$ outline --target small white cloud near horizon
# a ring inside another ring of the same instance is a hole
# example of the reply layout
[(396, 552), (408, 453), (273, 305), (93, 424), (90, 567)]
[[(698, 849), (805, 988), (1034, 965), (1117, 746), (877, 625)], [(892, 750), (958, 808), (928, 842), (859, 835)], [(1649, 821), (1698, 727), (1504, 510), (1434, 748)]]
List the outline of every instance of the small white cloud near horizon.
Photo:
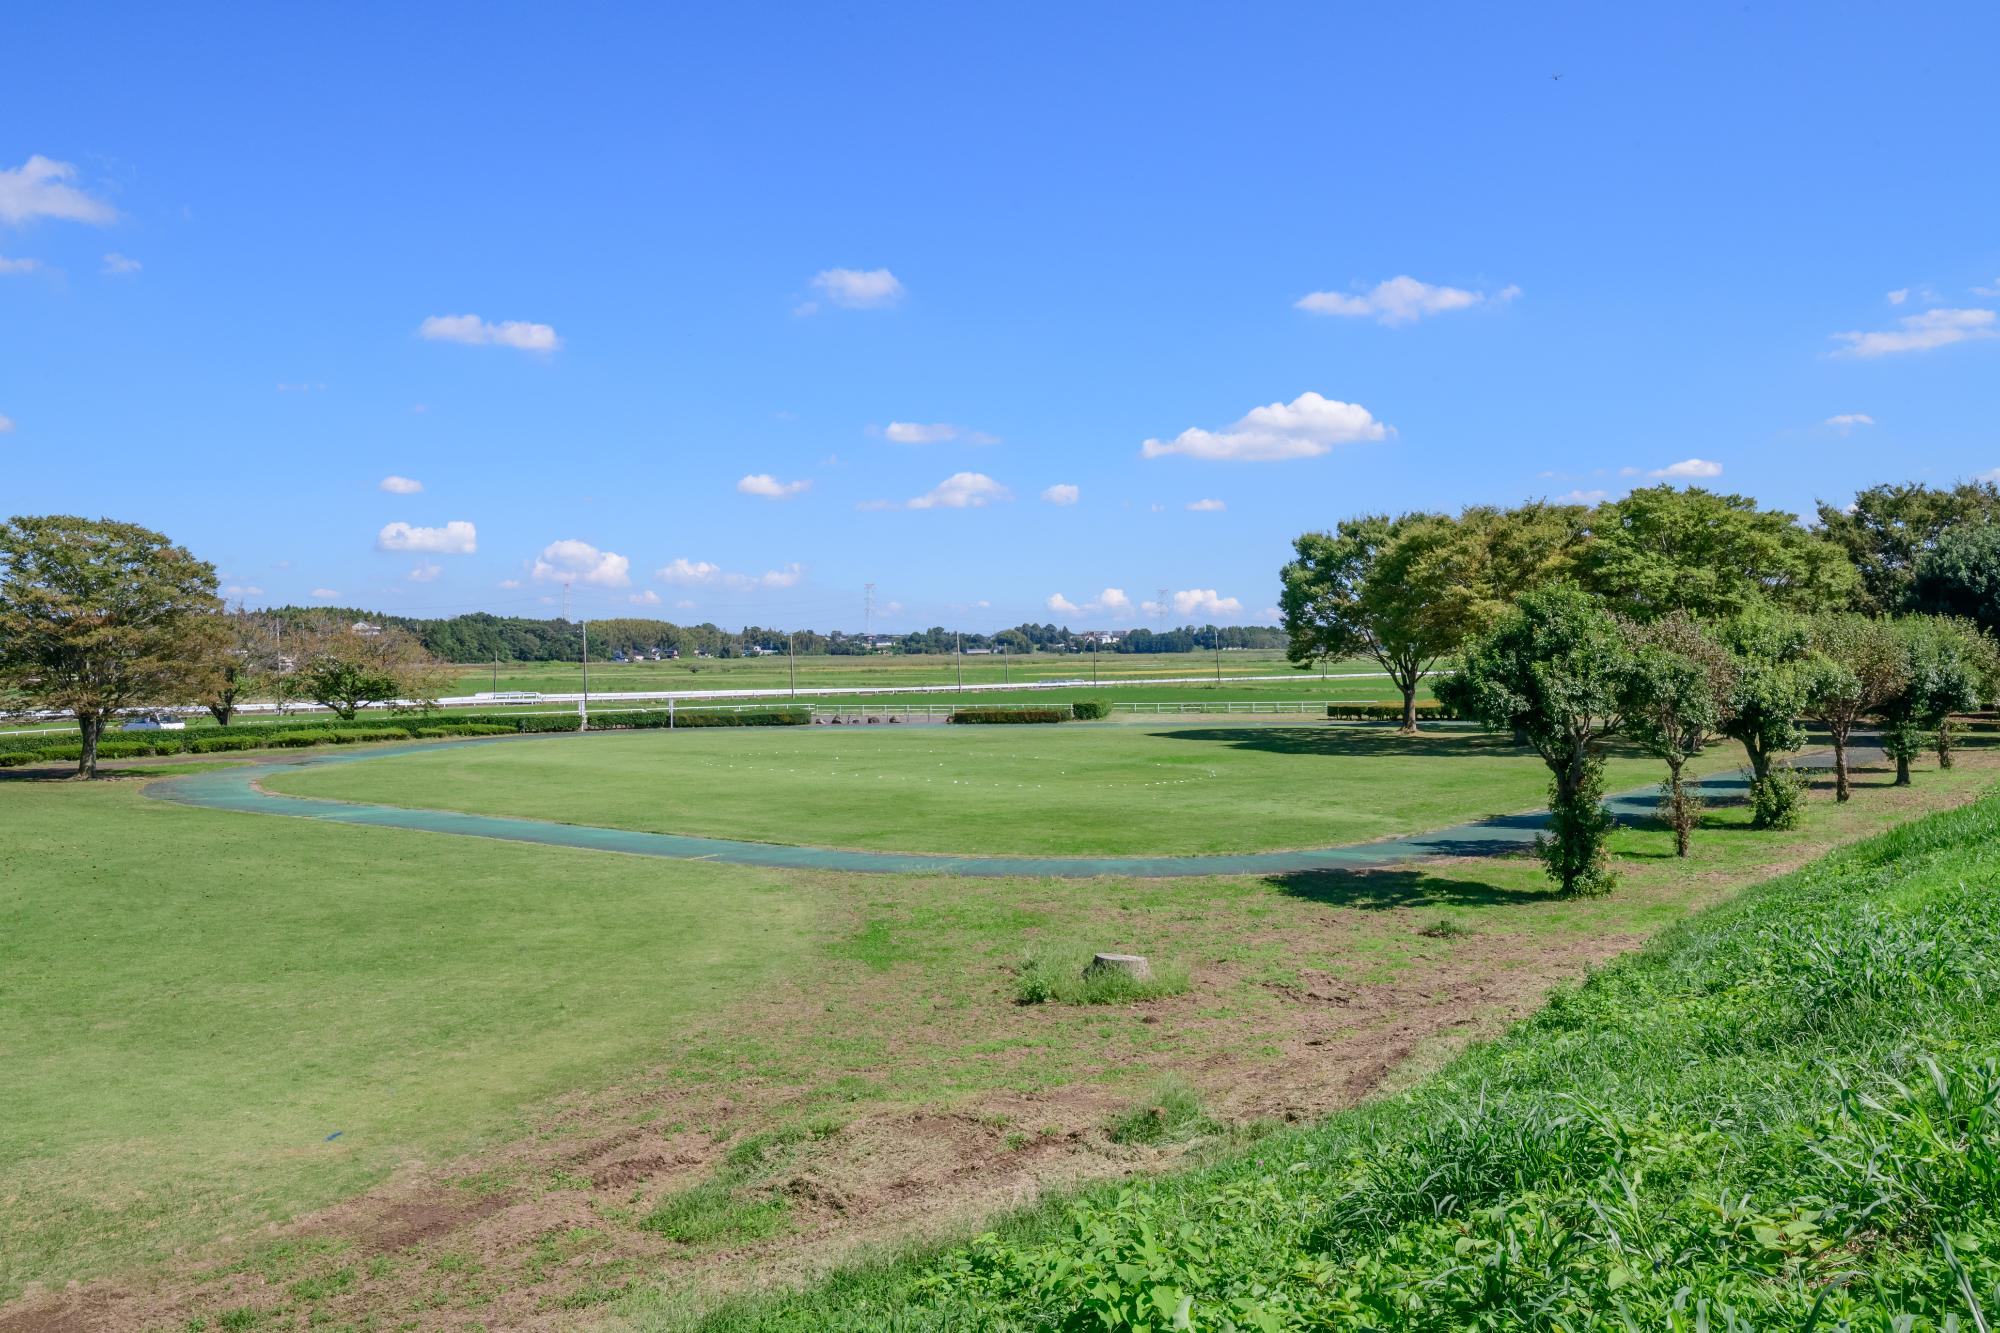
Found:
[(1063, 614), (1109, 615), (1118, 618), (1129, 617), (1133, 610), (1133, 603), (1122, 589), (1106, 587), (1094, 598), (1082, 604), (1075, 603), (1059, 592), (1046, 599), (1045, 605), (1048, 610)]
[(419, 327), (418, 335), (426, 340), (451, 342), (474, 346), (503, 346), (531, 352), (548, 353), (559, 349), (561, 342), (553, 327), (547, 324), (523, 321), (488, 322), (473, 314), (428, 316)]
[(1255, 408), (1227, 428), (1215, 432), (1191, 427), (1168, 442), (1148, 438), (1142, 445), (1141, 456), (1149, 459), (1177, 454), (1195, 458), (1220, 461), (1279, 461), (1323, 455), (1340, 444), (1382, 440), (1394, 432), (1360, 405), (1330, 399), (1309, 390), (1288, 403), (1276, 402)]
[(1055, 506), (1064, 507), (1076, 505), (1080, 499), (1080, 489), (1077, 485), (1066, 483), (1057, 483), (1044, 489), (1039, 497), (1042, 501)]
[(906, 506), (911, 510), (982, 508), (990, 503), (1011, 501), (1014, 497), (1009, 489), (986, 474), (971, 472), (959, 472), (953, 474), (924, 495), (912, 498)]
[(1565, 504), (1596, 505), (1609, 498), (1607, 491), (1601, 489), (1573, 490), (1555, 498), (1554, 503)]
[(501, 580), (497, 586), (504, 590), (516, 590), (521, 589), (524, 585), (522, 580), (510, 578)]
[(946, 442), (961, 442), (976, 445), (993, 445), (1001, 442), (999, 437), (951, 423), (921, 423), (893, 421), (879, 430), (871, 426), (870, 433), (877, 433), (888, 442), (907, 445), (924, 445)]
[(143, 267), (141, 262), (114, 251), (105, 254), (102, 258), (102, 273), (112, 276), (123, 276), (139, 272)]
[(116, 210), (71, 184), (77, 177), (76, 167), (35, 153), (18, 169), (0, 169), (0, 222), (19, 224), (42, 218), (106, 225), (119, 217)]
[(405, 576), (409, 582), (426, 583), (434, 581), (443, 574), (443, 566), (436, 563), (426, 563), (411, 569)]
[(1900, 327), (1893, 330), (1836, 332), (1829, 337), (1847, 344), (1831, 353), (1841, 357), (1868, 358), (1914, 351), (1925, 351), (1966, 341), (2000, 337), (1994, 310), (1939, 308), (1900, 318), (1897, 322)]
[(801, 582), (804, 567), (796, 562), (755, 575), (728, 571), (713, 562), (692, 560), (677, 556), (673, 561), (655, 571), (655, 578), (660, 582), (680, 586), (718, 586), (740, 591), (789, 588)]
[[(836, 268), (821, 271), (812, 278), (810, 284), (829, 304), (846, 309), (875, 309), (893, 305), (901, 299), (907, 289), (887, 268), (868, 270)], [(808, 302), (796, 308), (796, 313), (804, 315), (816, 313), (818, 302)]]
[(1690, 458), (1647, 472), (1647, 476), (1658, 479), (1711, 479), (1721, 475), (1724, 467), (1718, 462), (1696, 458)]
[(224, 597), (231, 598), (258, 597), (264, 595), (264, 591), (261, 587), (252, 585), (231, 585), (221, 590)]
[(417, 480), (393, 474), (383, 478), (378, 484), (378, 489), (384, 492), (400, 495), (418, 494), (424, 490), (423, 484)]
[(783, 482), (769, 474), (751, 474), (743, 477), (736, 484), (736, 489), (739, 493), (775, 500), (787, 500), (806, 491), (813, 485), (811, 480), (805, 479)]
[[(1221, 597), (1215, 589), (1190, 589), (1172, 592), (1170, 596), (1173, 611), (1176, 615), (1185, 616), (1196, 614), (1218, 616), (1239, 614), (1243, 607), (1237, 597)], [(1162, 609), (1158, 603), (1148, 602), (1145, 608), (1151, 611)]]
[(308, 595), (314, 599), (325, 600), (338, 598), (342, 595), (336, 590), (323, 587), (315, 587)]
[(0, 413), (0, 434), (10, 433), (16, 429), (16, 423), (12, 418)]
[(376, 545), (378, 550), (387, 551), (421, 552), (440, 554), (476, 554), (476, 528), (472, 522), (456, 520), (439, 527), (420, 527), (399, 521), (386, 524), (378, 534)]
[(1226, 503), (1220, 499), (1204, 498), (1187, 504), (1185, 508), (1191, 512), (1221, 512), (1227, 509)]
[(1886, 293), (1886, 299), (1890, 305), (1901, 305), (1906, 302), (1910, 294), (1910, 289), (1906, 288), (1898, 289)]
[(1863, 413), (1841, 413), (1826, 418), (1823, 424), (1836, 430), (1843, 435), (1848, 434), (1855, 426), (1872, 426), (1877, 423), (1870, 415)]
[(646, 590), (639, 593), (633, 594), (628, 597), (628, 601), (634, 605), (655, 606), (661, 604), (661, 599), (657, 593), (651, 590)]
[(628, 557), (598, 548), (579, 539), (564, 539), (550, 543), (533, 563), (529, 576), (536, 582), (582, 583), (608, 587), (629, 586), (630, 561)]
[(41, 268), (40, 262), (32, 258), (10, 258), (0, 255), (0, 275), (16, 275), (34, 272)]
[(1486, 293), (1421, 282), (1405, 274), (1382, 282), (1363, 294), (1347, 294), (1329, 291), (1314, 291), (1294, 302), (1294, 307), (1307, 313), (1348, 317), (1374, 317), (1381, 324), (1394, 326), (1414, 322), (1426, 316), (1469, 308), (1491, 300), (1497, 303), (1508, 303), (1522, 295), (1520, 287), (1511, 284), (1489, 297)]

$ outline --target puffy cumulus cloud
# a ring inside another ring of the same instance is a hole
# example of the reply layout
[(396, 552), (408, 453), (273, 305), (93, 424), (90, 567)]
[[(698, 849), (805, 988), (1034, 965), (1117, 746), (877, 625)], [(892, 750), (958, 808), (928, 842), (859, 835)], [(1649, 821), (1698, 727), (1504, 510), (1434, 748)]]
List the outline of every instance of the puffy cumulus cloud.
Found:
[(112, 276), (124, 276), (139, 272), (143, 266), (141, 262), (114, 251), (105, 254), (102, 258), (102, 273)]
[(1721, 475), (1724, 469), (1719, 462), (1697, 458), (1689, 458), (1649, 471), (1646, 475), (1652, 478), (1674, 480), (1711, 479)]
[(409, 581), (419, 583), (425, 583), (434, 581), (442, 575), (443, 571), (442, 565), (435, 563), (426, 563), (409, 570), (405, 577)]
[(383, 478), (378, 484), (378, 489), (384, 492), (400, 495), (420, 494), (424, 488), (420, 481), (398, 475), (391, 475)]
[(679, 557), (655, 571), (655, 578), (664, 583), (681, 586), (715, 586), (741, 591), (756, 589), (779, 589), (793, 587), (803, 579), (804, 567), (796, 562), (755, 575), (727, 570), (715, 563)]
[(1825, 419), (1823, 424), (1845, 434), (1857, 427), (1876, 425), (1875, 419), (1864, 413), (1840, 413)]
[(44, 218), (104, 225), (116, 220), (116, 210), (73, 185), (78, 173), (74, 165), (35, 154), (17, 169), (0, 169), (0, 221), (17, 224)]
[(1994, 310), (1972, 308), (1964, 309), (1938, 308), (1899, 318), (1896, 329), (1870, 332), (1852, 331), (1835, 333), (1829, 336), (1845, 345), (1835, 350), (1835, 355), (1859, 358), (1869, 358), (1908, 352), (1925, 351), (1966, 341), (1988, 339), (2000, 336)]
[(892, 443), (908, 445), (923, 445), (946, 442), (960, 442), (978, 445), (990, 445), (1000, 443), (999, 437), (951, 423), (921, 423), (893, 421), (879, 431), (881, 437)]
[(1205, 498), (1188, 503), (1185, 507), (1189, 512), (1220, 512), (1227, 509), (1226, 503), (1220, 499), (1210, 498)]
[(1474, 307), (1490, 299), (1501, 304), (1521, 296), (1521, 288), (1511, 285), (1489, 297), (1486, 293), (1423, 282), (1402, 274), (1363, 293), (1350, 294), (1327, 291), (1312, 292), (1295, 302), (1295, 308), (1309, 313), (1348, 317), (1373, 317), (1386, 326), (1410, 323), (1427, 316)]
[[(1193, 615), (1220, 616), (1241, 614), (1242, 606), (1240, 600), (1234, 597), (1221, 597), (1215, 589), (1191, 589), (1171, 592), (1170, 599), (1174, 613), (1183, 617)], [(1153, 603), (1148, 603), (1149, 609), (1158, 606)]]
[(1040, 494), (1040, 499), (1047, 503), (1058, 506), (1073, 506), (1080, 501), (1080, 488), (1074, 484), (1058, 483), (1045, 488)]
[(661, 599), (657, 593), (651, 590), (646, 590), (639, 593), (633, 594), (628, 597), (628, 601), (634, 605), (649, 606), (656, 606), (661, 603)]
[(917, 510), (937, 508), (963, 509), (983, 507), (990, 503), (1010, 501), (1013, 497), (1009, 489), (986, 474), (971, 472), (959, 472), (953, 474), (924, 495), (913, 498), (906, 503), (908, 508)]
[(473, 314), (428, 316), (419, 327), (419, 336), (428, 340), (453, 342), (472, 346), (501, 346), (539, 353), (551, 352), (560, 348), (560, 338), (549, 324), (521, 321), (488, 322)]
[(608, 587), (629, 586), (630, 559), (624, 555), (602, 550), (582, 540), (564, 539), (549, 544), (531, 566), (531, 578), (537, 582), (577, 582)]
[[(906, 290), (901, 282), (886, 268), (870, 270), (837, 268), (820, 271), (811, 281), (811, 287), (833, 306), (848, 309), (868, 309), (892, 306), (902, 298)], [(798, 313), (811, 314), (818, 309), (816, 301), (798, 307)]]
[(751, 474), (743, 477), (736, 483), (736, 490), (742, 494), (777, 500), (789, 499), (810, 489), (812, 483), (808, 478), (787, 482), (781, 481), (770, 474)]
[(1273, 403), (1253, 409), (1235, 423), (1217, 432), (1192, 427), (1168, 442), (1150, 438), (1142, 444), (1142, 456), (1149, 459), (1172, 455), (1223, 461), (1276, 461), (1319, 456), (1342, 444), (1382, 440), (1393, 431), (1361, 406), (1327, 398), (1309, 390), (1288, 403)]
[(324, 587), (314, 587), (308, 595), (314, 599), (323, 600), (338, 599), (341, 595), (339, 591)]
[(477, 549), (475, 524), (467, 521), (451, 521), (440, 527), (422, 527), (399, 521), (387, 524), (378, 533), (376, 548), (383, 551), (423, 552), (438, 554), (474, 554)]
[(1062, 614), (1106, 615), (1117, 617), (1130, 615), (1134, 604), (1123, 590), (1116, 588), (1105, 588), (1095, 597), (1081, 604), (1073, 602), (1060, 592), (1051, 595), (1045, 603), (1048, 610)]

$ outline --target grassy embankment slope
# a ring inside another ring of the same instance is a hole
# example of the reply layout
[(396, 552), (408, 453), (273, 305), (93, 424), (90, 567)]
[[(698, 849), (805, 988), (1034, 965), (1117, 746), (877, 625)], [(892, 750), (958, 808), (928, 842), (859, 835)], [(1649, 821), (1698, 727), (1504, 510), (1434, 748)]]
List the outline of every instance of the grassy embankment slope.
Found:
[(812, 1291), (717, 1313), (703, 1330), (1128, 1328), (1457, 1330), (1462, 1328), (1923, 1330), (1987, 1328), (2000, 1313), (2000, 913), (2000, 799), (1992, 796), (1833, 855), (1681, 927), (1649, 949), (1558, 995), (1542, 1014), (1405, 1095), (1339, 1115), (1311, 1130), (1283, 1132), (1205, 1170), (1152, 1181), (1029, 1217), (961, 1250), (852, 1273)]
[[(1133, 723), (1120, 726), (787, 728), (748, 731), (632, 732), (443, 750), (284, 775), (266, 781), (271, 789), (293, 794), (792, 844), (943, 853), (1194, 854), (1338, 845), (1539, 808), (1546, 798), (1547, 770), (1539, 759), (1490, 735), (1444, 728), (1411, 740), (1384, 726), (1166, 725)], [(1658, 781), (1660, 763), (1623, 751), (1608, 764), (1607, 787), (1616, 792)], [(1734, 745), (1714, 747), (1693, 766), (1696, 771), (1734, 769), (1742, 760)]]

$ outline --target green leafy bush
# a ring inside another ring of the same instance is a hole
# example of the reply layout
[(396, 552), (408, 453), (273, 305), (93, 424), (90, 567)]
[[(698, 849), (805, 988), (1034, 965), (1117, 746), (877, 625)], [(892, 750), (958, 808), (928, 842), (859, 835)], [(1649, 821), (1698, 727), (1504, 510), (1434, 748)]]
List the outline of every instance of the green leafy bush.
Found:
[[(1329, 719), (1343, 720), (1400, 721), (1403, 715), (1401, 703), (1386, 702), (1358, 704), (1327, 704), (1326, 715)], [(1419, 721), (1457, 720), (1461, 715), (1455, 708), (1439, 703), (1420, 702), (1415, 707), (1416, 716)]]
[(1168, 1077), (1155, 1086), (1151, 1093), (1126, 1112), (1113, 1119), (1107, 1127), (1108, 1136), (1116, 1143), (1153, 1145), (1183, 1141), (1213, 1133), (1219, 1128), (1204, 1112), (1198, 1093), (1184, 1081), (1176, 1077)]
[(1069, 720), (1070, 714), (1066, 708), (1052, 707), (1041, 708), (1023, 707), (994, 707), (990, 708), (963, 708), (955, 710), (949, 717), (950, 722), (956, 724), (1054, 724)]
[(1809, 786), (1809, 779), (1805, 773), (1791, 765), (1774, 765), (1764, 777), (1753, 779), (1748, 790), (1753, 828), (1782, 830), (1796, 828), (1803, 822), (1805, 811), (1805, 796)]
[(1098, 720), (1108, 717), (1111, 712), (1111, 704), (1106, 700), (1080, 700), (1072, 704), (1073, 717), (1078, 720)]

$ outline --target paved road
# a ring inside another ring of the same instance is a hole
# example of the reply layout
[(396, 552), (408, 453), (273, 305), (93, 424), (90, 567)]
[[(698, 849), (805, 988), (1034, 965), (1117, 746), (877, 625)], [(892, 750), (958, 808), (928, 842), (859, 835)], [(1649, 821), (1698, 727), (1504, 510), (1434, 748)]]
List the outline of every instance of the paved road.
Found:
[[(955, 855), (879, 852), (794, 846), (567, 824), (540, 820), (345, 802), (272, 793), (258, 786), (262, 779), (300, 770), (468, 745), (543, 743), (563, 737), (524, 737), (410, 744), (362, 751), (324, 752), (161, 779), (146, 786), (150, 797), (203, 808), (516, 841), (630, 854), (776, 868), (857, 872), (1065, 878), (1299, 874), (1313, 871), (1374, 868), (1438, 858), (1494, 855), (1524, 850), (1546, 825), (1546, 811), (1500, 817), (1387, 840), (1318, 849), (1197, 856), (1144, 857)], [(1606, 806), (1621, 820), (1637, 820), (1653, 814), (1658, 788), (1650, 786), (1610, 797)], [(1711, 804), (1741, 800), (1748, 774), (1740, 770), (1697, 783)]]

